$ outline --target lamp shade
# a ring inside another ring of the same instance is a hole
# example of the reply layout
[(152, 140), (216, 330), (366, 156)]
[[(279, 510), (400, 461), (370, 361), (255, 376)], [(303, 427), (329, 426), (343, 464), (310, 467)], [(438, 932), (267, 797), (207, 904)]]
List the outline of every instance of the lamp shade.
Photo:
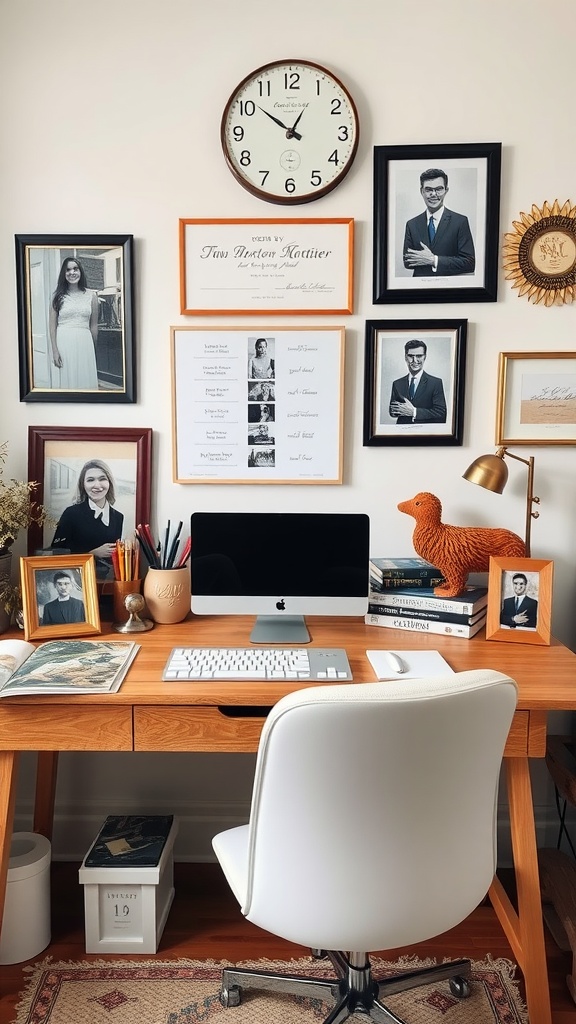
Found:
[(502, 457), (494, 454), (487, 454), (476, 458), (463, 475), (464, 479), (479, 485), (494, 492), (502, 493), (508, 478), (508, 468)]

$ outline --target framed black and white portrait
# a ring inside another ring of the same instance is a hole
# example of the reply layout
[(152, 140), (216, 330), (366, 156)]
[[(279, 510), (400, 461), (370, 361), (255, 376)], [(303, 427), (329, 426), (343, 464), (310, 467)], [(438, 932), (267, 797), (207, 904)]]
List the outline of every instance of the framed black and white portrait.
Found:
[(40, 640), (96, 634), (101, 631), (94, 557), (88, 554), (79, 555), (35, 556), (21, 558), (21, 577), (25, 640)]
[(16, 263), (19, 341), (20, 400), (27, 402), (133, 403), (136, 399), (135, 381), (133, 305), (133, 235), (16, 235)]
[(501, 149), (501, 143), (374, 147), (374, 236), (373, 301), (378, 304), (391, 303), (496, 301), (497, 295)]
[(364, 446), (387, 446), (462, 445), (463, 426), (467, 320), (370, 320), (366, 322), (364, 405)]

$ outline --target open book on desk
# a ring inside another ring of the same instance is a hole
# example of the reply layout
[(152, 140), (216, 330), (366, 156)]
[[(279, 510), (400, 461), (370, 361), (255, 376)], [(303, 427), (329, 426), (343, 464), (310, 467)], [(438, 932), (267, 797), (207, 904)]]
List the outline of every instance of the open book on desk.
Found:
[(58, 639), (35, 646), (27, 641), (16, 639), (0, 640), (0, 698), (12, 695), (39, 694), (102, 693), (117, 691), (140, 647), (137, 643), (127, 640), (109, 641), (66, 639)]
[[(422, 650), (391, 650), (367, 650), (366, 654), (378, 680), (389, 680), (396, 679), (400, 681), (407, 679), (448, 675), (453, 674), (453, 670), (443, 656), (438, 651)], [(398, 671), (398, 660), (403, 671)]]

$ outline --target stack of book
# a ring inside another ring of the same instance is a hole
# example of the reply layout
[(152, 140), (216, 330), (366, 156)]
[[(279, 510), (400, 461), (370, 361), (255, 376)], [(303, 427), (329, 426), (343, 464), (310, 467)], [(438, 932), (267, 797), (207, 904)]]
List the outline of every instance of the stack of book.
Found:
[(372, 558), (370, 562), (370, 587), (368, 611), (365, 617), (366, 624), (433, 634), (444, 634), (467, 639), (473, 637), (484, 625), (486, 620), (488, 587), (467, 586), (464, 592), (456, 597), (446, 598), (436, 595), (433, 590), (443, 582), (443, 577), (436, 568), (420, 558)]

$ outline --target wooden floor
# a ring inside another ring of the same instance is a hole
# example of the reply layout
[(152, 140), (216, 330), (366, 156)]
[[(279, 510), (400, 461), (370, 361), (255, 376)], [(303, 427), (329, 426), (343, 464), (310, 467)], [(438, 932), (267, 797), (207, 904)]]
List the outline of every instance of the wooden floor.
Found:
[[(224, 959), (231, 961), (261, 957), (284, 958), (307, 955), (307, 950), (271, 936), (244, 920), (218, 866), (213, 864), (176, 864), (175, 869), (175, 898), (157, 955), (165, 959), (182, 957)], [(66, 863), (54, 863), (52, 867), (52, 943), (37, 959), (50, 955), (55, 961), (90, 959), (84, 952), (83, 889), (78, 882), (77, 865)], [(482, 905), (463, 924), (430, 942), (408, 951), (437, 958), (469, 956), (478, 960), (486, 956), (514, 958), (490, 905)], [(554, 1024), (576, 1024), (576, 1008), (565, 985), (565, 976), (571, 969), (571, 955), (559, 951), (551, 938), (547, 937), (551, 992)], [(0, 1024), (13, 1024), (18, 994), (23, 986), (23, 964), (0, 967)], [(392, 960), (409, 950), (393, 950), (382, 954)], [(116, 954), (109, 959), (122, 959)]]

